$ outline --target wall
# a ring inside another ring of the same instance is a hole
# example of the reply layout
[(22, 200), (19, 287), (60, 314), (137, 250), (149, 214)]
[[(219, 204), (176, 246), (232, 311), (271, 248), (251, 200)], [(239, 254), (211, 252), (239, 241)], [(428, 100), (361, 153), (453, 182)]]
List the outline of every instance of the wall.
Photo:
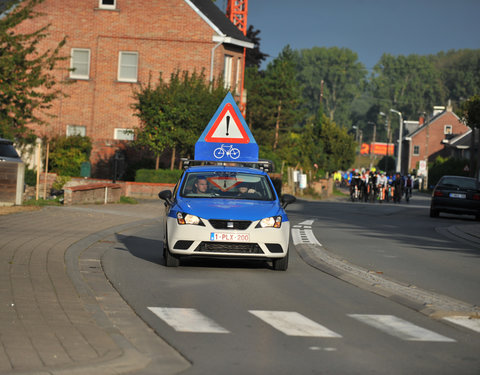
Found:
[[(117, 10), (98, 9), (99, 0), (45, 0), (35, 8), (45, 15), (25, 22), (19, 28), (18, 32), (31, 32), (50, 22), (49, 35), (39, 46), (39, 52), (49, 48), (53, 49), (66, 36), (68, 40), (61, 53), (68, 57), (72, 48), (90, 49), (90, 70), (89, 79), (69, 80), (70, 58), (60, 64), (63, 71), (58, 70), (57, 80), (67, 79), (72, 84), (64, 85), (62, 89), (67, 96), (54, 101), (50, 112), (55, 118), (45, 118), (51, 125), (34, 128), (38, 135), (66, 134), (67, 125), (86, 126), (86, 135), (92, 138), (93, 146), (91, 161), (94, 166), (93, 171), (95, 175), (95, 165), (107, 164), (121, 142), (113, 140), (115, 128), (137, 128), (140, 124), (131, 107), (135, 90), (148, 83), (150, 79), (155, 83), (161, 71), (166, 80), (176, 69), (201, 72), (203, 68), (208, 79), (210, 71), (212, 49), (215, 45), (211, 38), (216, 32), (183, 0), (171, 0), (153, 1), (147, 0), (125, 1), (117, 0)], [(138, 83), (126, 83), (117, 81), (119, 51), (139, 52)], [(242, 56), (243, 50), (232, 46), (226, 47), (222, 45), (215, 50), (214, 76), (218, 77), (223, 71), (223, 60), (225, 52), (233, 56), (235, 61)], [(232, 76), (236, 77), (236, 64), (233, 64)]]

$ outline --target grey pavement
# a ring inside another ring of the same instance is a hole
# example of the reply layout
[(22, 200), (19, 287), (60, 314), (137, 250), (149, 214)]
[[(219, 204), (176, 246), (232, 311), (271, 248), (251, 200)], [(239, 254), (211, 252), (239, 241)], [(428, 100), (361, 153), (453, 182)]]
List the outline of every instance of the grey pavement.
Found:
[[(159, 200), (132, 205), (94, 205), (63, 207), (47, 207), (37, 211), (0, 216), (0, 374), (33, 374), (37, 375), (58, 374), (177, 374), (188, 368), (191, 364), (153, 332), (134, 312), (111, 285), (103, 272), (101, 262), (102, 254), (111, 247), (118, 246), (115, 234), (128, 231), (156, 220), (160, 228), (163, 205)], [(450, 234), (472, 243), (480, 243), (480, 224), (466, 224), (449, 227)]]
[(179, 373), (190, 365), (184, 358), (161, 339), (136, 315), (110, 284), (102, 271), (101, 262), (103, 251), (115, 244), (114, 237), (115, 233), (155, 220), (159, 221), (163, 212), (163, 203), (154, 201), (135, 205), (97, 205), (65, 207), (48, 207), (38, 211), (0, 216), (0, 374), (170, 374)]

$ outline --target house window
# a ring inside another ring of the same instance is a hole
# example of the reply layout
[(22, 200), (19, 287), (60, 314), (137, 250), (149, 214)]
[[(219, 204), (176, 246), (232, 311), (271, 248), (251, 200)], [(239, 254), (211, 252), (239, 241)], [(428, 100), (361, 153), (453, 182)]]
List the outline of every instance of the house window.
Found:
[(452, 133), (452, 125), (445, 125), (444, 128), (444, 135), (451, 135)]
[(90, 59), (90, 49), (85, 49), (71, 48), (71, 55), (70, 68), (72, 69), (70, 72), (70, 78), (79, 79), (89, 79)]
[(66, 135), (69, 136), (81, 136), (85, 137), (86, 135), (86, 126), (74, 125), (67, 125), (67, 130)]
[(232, 63), (233, 57), (228, 55), (225, 55), (224, 66), (224, 86), (226, 89), (230, 89), (231, 85), (232, 73)]
[(122, 140), (133, 141), (134, 139), (134, 133), (133, 129), (127, 129), (119, 128), (115, 128), (114, 131), (114, 139), (117, 140)]
[(119, 56), (118, 77), (118, 81), (127, 82), (137, 82), (138, 66), (138, 52), (120, 52)]
[(239, 59), (237, 59), (236, 77), (235, 86), (235, 91), (237, 95), (240, 95), (241, 93), (241, 78), (242, 62), (240, 57)]
[(99, 8), (104, 9), (116, 9), (116, 0), (99, 0)]
[(419, 156), (420, 154), (420, 146), (414, 146), (413, 149), (413, 155), (415, 156)]

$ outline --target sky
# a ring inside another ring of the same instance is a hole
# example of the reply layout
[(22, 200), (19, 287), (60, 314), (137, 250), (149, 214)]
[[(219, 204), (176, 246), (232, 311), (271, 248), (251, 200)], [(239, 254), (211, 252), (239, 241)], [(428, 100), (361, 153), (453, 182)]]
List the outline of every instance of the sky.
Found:
[[(315, 46), (347, 48), (357, 53), (359, 60), (370, 71), (385, 52), (395, 56), (413, 54), (426, 55), (454, 49), (480, 49), (480, 0), (249, 0), (247, 23), (260, 31), (260, 50), (270, 56), (262, 66), (263, 70), (269, 61), (277, 56), (288, 43), (293, 50), (309, 49)], [(224, 12), (226, 0), (217, 0), (216, 3)]]

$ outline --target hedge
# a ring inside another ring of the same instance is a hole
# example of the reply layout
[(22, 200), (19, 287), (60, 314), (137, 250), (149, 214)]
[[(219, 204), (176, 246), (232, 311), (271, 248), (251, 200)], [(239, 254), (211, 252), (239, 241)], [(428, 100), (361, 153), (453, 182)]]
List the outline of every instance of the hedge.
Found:
[(164, 183), (177, 183), (181, 176), (184, 170), (157, 169), (159, 170), (151, 169), (140, 169), (136, 171), (135, 180), (137, 182), (141, 182)]

